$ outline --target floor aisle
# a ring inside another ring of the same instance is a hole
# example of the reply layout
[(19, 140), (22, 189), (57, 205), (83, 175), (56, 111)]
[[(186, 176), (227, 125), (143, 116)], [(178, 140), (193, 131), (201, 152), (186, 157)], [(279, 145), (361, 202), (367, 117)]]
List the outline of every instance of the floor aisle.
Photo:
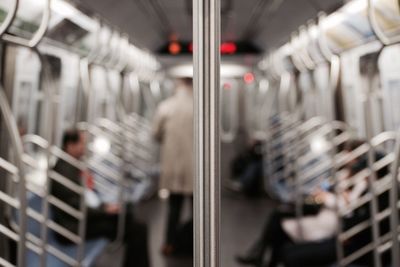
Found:
[[(222, 246), (221, 257), (222, 267), (240, 267), (234, 260), (234, 255), (241, 251), (245, 250), (257, 236), (268, 213), (269, 208), (271, 204), (267, 199), (248, 199), (234, 195), (228, 192), (224, 192), (222, 196), (221, 211), (221, 239)], [(193, 267), (192, 258), (166, 258), (161, 255), (160, 250), (163, 238), (166, 207), (166, 203), (156, 199), (141, 204), (138, 208), (139, 217), (148, 222), (150, 229), (150, 245), (152, 264), (153, 267)], [(190, 207), (186, 205), (185, 213), (189, 215)]]

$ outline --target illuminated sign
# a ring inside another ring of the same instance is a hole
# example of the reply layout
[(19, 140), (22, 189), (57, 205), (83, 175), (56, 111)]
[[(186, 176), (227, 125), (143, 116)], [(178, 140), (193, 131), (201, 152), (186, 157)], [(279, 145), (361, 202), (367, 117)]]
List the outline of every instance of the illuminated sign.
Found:
[[(226, 55), (253, 54), (257, 54), (261, 53), (260, 49), (251, 43), (247, 42), (221, 42), (220, 49), (221, 55)], [(193, 42), (171, 41), (166, 44), (160, 48), (157, 52), (160, 54), (177, 56), (180, 55), (189, 55), (193, 53)]]

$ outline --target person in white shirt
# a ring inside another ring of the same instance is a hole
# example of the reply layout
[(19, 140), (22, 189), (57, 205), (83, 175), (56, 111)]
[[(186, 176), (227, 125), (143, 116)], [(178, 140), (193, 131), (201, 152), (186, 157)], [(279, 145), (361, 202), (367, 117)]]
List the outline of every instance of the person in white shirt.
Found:
[[(274, 209), (269, 217), (260, 238), (250, 250), (247, 255), (236, 257), (237, 261), (242, 264), (249, 264), (255, 266), (263, 266), (263, 261), (264, 255), (267, 249), (271, 249), (271, 255), (268, 267), (277, 266), (281, 260), (281, 252), (283, 247), (288, 243), (313, 242), (330, 239), (335, 235), (338, 225), (338, 221), (335, 209), (337, 204), (342, 207), (350, 203), (358, 198), (366, 191), (368, 186), (366, 180), (355, 185), (351, 190), (344, 191), (338, 199), (334, 194), (327, 191), (321, 190), (314, 192), (313, 196), (322, 206), (317, 214), (307, 215), (299, 219), (296, 218), (293, 209), (288, 210)], [(340, 181), (344, 181), (366, 167), (366, 158), (360, 158), (348, 164), (345, 168), (338, 172), (337, 177)], [(352, 141), (347, 144), (344, 149), (346, 151), (351, 151), (361, 145), (363, 141)], [(335, 252), (332, 256), (335, 257)]]

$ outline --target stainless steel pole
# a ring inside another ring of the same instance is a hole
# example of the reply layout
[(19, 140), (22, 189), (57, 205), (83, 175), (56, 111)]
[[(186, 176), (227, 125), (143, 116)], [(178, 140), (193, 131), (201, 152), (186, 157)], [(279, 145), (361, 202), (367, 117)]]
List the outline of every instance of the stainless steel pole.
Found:
[(195, 218), (194, 222), (195, 230), (194, 242), (195, 254), (195, 267), (216, 267), (220, 266), (219, 250), (220, 210), (220, 133), (219, 115), (220, 57), (219, 51), (220, 37), (220, 0), (193, 0), (194, 61), (195, 119), (195, 197)]

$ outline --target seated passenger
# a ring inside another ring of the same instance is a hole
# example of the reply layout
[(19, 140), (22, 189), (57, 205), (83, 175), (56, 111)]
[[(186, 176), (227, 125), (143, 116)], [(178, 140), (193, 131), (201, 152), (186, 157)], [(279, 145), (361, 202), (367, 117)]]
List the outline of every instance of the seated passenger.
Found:
[[(334, 208), (336, 201), (335, 195), (322, 189), (314, 193), (314, 197), (318, 199), (324, 205), (316, 215), (306, 215), (300, 219), (295, 219), (295, 213), (294, 209), (275, 209), (269, 217), (260, 238), (245, 256), (238, 256), (237, 261), (243, 264), (248, 264), (256, 266), (262, 266), (263, 262), (264, 254), (267, 249), (271, 249), (271, 255), (268, 267), (276, 266), (281, 262), (283, 258), (290, 262), (285, 262), (286, 266), (319, 266), (334, 262), (336, 258), (334, 236), (336, 232), (338, 222)], [(367, 189), (367, 182), (363, 181), (355, 185), (351, 190), (344, 192), (342, 196), (338, 199), (340, 205), (346, 205), (364, 194)], [(338, 179), (341, 180), (352, 176), (367, 166), (367, 161), (364, 156), (352, 162), (338, 173)], [(346, 151), (351, 151), (363, 143), (358, 141), (353, 141), (348, 143), (344, 149)], [(294, 244), (295, 248), (298, 243), (304, 243), (309, 246), (299, 244), (299, 249), (291, 249), (282, 254), (283, 248), (290, 244)], [(292, 259), (300, 259), (304, 250), (309, 253), (300, 265), (298, 261)], [(319, 247), (318, 253), (313, 252), (309, 249)], [(299, 227), (301, 224), (301, 232)]]
[(243, 192), (249, 196), (253, 196), (259, 193), (261, 188), (263, 173), (263, 153), (262, 149), (263, 143), (258, 140), (252, 140), (250, 144), (245, 151), (241, 153), (234, 159), (232, 163), (231, 168), (232, 175), (235, 179), (233, 186), (233, 189), (238, 190)]
[[(128, 212), (126, 217), (124, 242), (125, 246), (125, 256), (124, 267), (146, 267), (150, 266), (148, 255), (147, 232), (146, 226), (137, 222), (133, 217), (131, 212)], [(103, 204), (96, 208), (88, 208), (87, 212), (86, 239), (106, 238), (111, 240), (115, 239), (117, 234), (120, 206), (116, 204)], [(81, 159), (85, 152), (86, 143), (85, 142), (85, 135), (81, 132), (77, 130), (71, 130), (64, 133), (62, 142), (63, 150), (75, 159)], [(94, 192), (93, 178), (89, 172), (82, 172), (78, 169), (60, 158), (54, 168), (55, 171), (77, 184), (81, 184), (81, 179), (84, 179), (88, 190)], [(51, 180), (51, 194), (74, 208), (79, 210), (81, 197), (56, 181)], [(54, 207), (54, 221), (74, 233), (78, 233), (78, 221), (66, 213)], [(58, 240), (65, 243), (69, 241), (58, 234)]]

